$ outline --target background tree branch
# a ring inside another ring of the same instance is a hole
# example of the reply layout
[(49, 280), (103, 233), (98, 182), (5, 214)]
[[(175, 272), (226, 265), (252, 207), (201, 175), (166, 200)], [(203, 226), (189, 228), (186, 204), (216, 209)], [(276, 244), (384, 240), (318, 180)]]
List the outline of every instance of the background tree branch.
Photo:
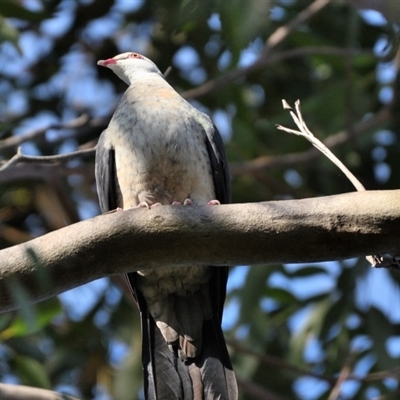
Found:
[(285, 25), (279, 27), (276, 31), (271, 34), (266, 42), (262, 51), (256, 61), (247, 67), (235, 69), (215, 79), (211, 80), (196, 88), (187, 91), (182, 94), (183, 98), (190, 99), (200, 97), (215, 91), (231, 83), (236, 80), (266, 67), (270, 63), (269, 58), (271, 51), (286, 39), (292, 31), (299, 27), (301, 24), (310, 19), (317, 13), (330, 4), (330, 0), (315, 0), (311, 4), (299, 13)]
[(75, 397), (64, 393), (57, 393), (57, 392), (44, 389), (26, 386), (20, 385), (15, 385), (0, 383), (0, 399), (13, 400), (79, 400)]

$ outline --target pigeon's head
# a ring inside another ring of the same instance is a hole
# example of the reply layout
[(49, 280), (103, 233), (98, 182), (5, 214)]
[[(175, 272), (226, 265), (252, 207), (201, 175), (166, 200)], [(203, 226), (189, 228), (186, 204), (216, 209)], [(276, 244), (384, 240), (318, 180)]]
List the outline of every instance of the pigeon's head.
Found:
[(112, 58), (104, 60), (98, 60), (97, 65), (103, 66), (109, 68), (121, 79), (126, 83), (130, 85), (133, 79), (140, 78), (144, 74), (151, 73), (155, 73), (162, 76), (162, 75), (157, 66), (149, 59), (138, 53), (132, 52), (127, 52), (118, 55)]

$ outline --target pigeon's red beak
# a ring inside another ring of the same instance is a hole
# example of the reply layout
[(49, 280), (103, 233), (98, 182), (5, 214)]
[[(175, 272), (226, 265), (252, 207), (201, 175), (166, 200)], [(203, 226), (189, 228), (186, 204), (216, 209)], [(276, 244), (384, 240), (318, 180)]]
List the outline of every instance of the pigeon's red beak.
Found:
[(97, 65), (101, 66), (106, 67), (111, 64), (115, 64), (117, 63), (115, 59), (111, 58), (110, 58), (106, 60), (99, 60), (97, 63)]

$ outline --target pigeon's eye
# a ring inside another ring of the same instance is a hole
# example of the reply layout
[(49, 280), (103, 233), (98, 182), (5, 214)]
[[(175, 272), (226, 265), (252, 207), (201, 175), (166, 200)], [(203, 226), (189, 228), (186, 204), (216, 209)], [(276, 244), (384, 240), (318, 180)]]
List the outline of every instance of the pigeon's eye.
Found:
[(143, 59), (143, 56), (139, 55), (141, 54), (135, 53), (130, 53), (128, 56), (128, 58), (130, 58)]

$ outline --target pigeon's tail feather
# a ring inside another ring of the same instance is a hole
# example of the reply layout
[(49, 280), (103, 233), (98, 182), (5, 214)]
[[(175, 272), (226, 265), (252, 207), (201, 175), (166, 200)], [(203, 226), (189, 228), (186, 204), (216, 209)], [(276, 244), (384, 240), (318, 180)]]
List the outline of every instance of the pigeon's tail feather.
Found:
[(203, 399), (221, 399), (236, 400), (238, 397), (237, 384), (225, 342), (222, 330), (220, 323), (214, 320), (204, 321), (203, 328), (203, 343), (202, 352), (199, 359), (196, 363), (199, 367), (201, 372), (203, 384)]
[[(237, 400), (238, 396), (236, 381), (221, 327), (223, 305), (225, 297), (228, 268), (214, 268), (214, 277), (210, 280), (209, 295), (211, 296), (212, 314), (201, 312), (202, 322), (200, 326), (201, 334), (201, 346), (197, 349), (194, 357), (187, 356), (188, 353), (183, 351), (181, 340), (174, 342), (167, 342), (148, 309), (147, 304), (142, 294), (137, 288), (137, 273), (128, 273), (128, 279), (132, 292), (141, 312), (142, 334), (142, 360), (145, 380), (144, 387), (146, 400)], [(189, 298), (185, 298), (188, 305), (192, 304)], [(178, 300), (177, 310), (182, 305)]]
[(169, 348), (151, 316), (142, 315), (143, 344), (142, 353), (142, 358), (144, 370), (144, 385), (145, 396), (147, 400), (153, 400), (192, 399), (191, 379), (187, 370), (183, 364)]
[(176, 352), (172, 351), (165, 341), (159, 329), (156, 325), (153, 318), (149, 315), (146, 316), (142, 315), (142, 328), (146, 328), (147, 332), (143, 329), (143, 345), (142, 354), (145, 383), (145, 394), (147, 400), (180, 400), (193, 399), (191, 377), (190, 379), (189, 371), (185, 364), (177, 357)]
[(236, 381), (224, 340), (222, 330), (218, 322), (212, 320), (204, 321), (203, 330), (203, 342), (201, 354), (197, 357), (182, 360), (178, 357), (178, 353), (166, 343), (159, 329), (150, 315), (142, 315), (143, 339), (143, 362), (145, 378), (145, 394), (147, 400), (212, 400), (216, 399), (227, 400), (237, 400), (237, 388)]

